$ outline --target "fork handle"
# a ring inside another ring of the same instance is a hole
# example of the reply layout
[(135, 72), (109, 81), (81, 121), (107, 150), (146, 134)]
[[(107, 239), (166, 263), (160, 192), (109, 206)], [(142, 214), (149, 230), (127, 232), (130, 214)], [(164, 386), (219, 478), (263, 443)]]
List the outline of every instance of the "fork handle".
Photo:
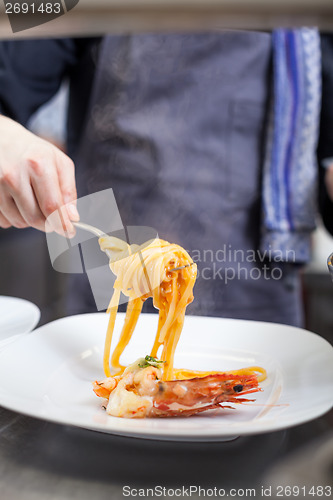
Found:
[(72, 222), (72, 224), (76, 227), (87, 231), (90, 232), (99, 237), (106, 236), (106, 235), (104, 232), (97, 228), (88, 224), (80, 222)]

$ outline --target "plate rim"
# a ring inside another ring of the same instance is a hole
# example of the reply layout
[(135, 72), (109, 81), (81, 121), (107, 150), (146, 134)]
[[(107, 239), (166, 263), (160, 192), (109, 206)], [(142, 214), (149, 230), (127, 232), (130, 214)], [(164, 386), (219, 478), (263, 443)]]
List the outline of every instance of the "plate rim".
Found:
[[(97, 425), (73, 422), (66, 420), (65, 416), (58, 415), (54, 418), (49, 414), (45, 414), (41, 411), (29, 411), (18, 404), (8, 402), (8, 395), (2, 393), (2, 388), (0, 382), (0, 405), (7, 409), (33, 418), (58, 424), (81, 428), (97, 432), (145, 439), (179, 441), (196, 441), (204, 442), (230, 439), (233, 437), (260, 434), (284, 429), (303, 424), (321, 416), (330, 411), (333, 405), (333, 397), (331, 406), (323, 405), (315, 410), (317, 411), (308, 413), (305, 417), (295, 423), (293, 419), (289, 422), (285, 420), (278, 422), (274, 419), (257, 426), (255, 421), (251, 422), (254, 428), (248, 430), (244, 429), (240, 433), (231, 427), (220, 432), (213, 428), (205, 427), (205, 432), (201, 433), (197, 430), (189, 429), (184, 431), (183, 427), (175, 432), (165, 429), (151, 428), (148, 433), (144, 430), (129, 430), (124, 429), (124, 425), (117, 426), (110, 428), (104, 425)], [(325, 339), (313, 332), (300, 328), (282, 324), (230, 318), (223, 318), (187, 315), (188, 318), (192, 318), (206, 320), (225, 321), (238, 323), (259, 323), (263, 327), (266, 325), (277, 327), (285, 327), (304, 332), (313, 336), (327, 347), (333, 350), (332, 345)], [(89, 316), (95, 317), (97, 315), (106, 317), (105, 313), (98, 312), (96, 313), (88, 313), (60, 318), (37, 328), (34, 333), (41, 332), (43, 335), (45, 330), (52, 325), (77, 318), (85, 318)], [(16, 341), (19, 342), (25, 338), (25, 335), (19, 335)], [(155, 315), (147, 313), (144, 316), (155, 316)], [(120, 313), (121, 317), (126, 313)], [(12, 347), (12, 342), (8, 347)]]

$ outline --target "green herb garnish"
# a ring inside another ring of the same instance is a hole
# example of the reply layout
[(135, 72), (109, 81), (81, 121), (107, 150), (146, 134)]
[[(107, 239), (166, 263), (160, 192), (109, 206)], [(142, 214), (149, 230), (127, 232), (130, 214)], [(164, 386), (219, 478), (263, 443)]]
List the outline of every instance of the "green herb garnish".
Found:
[(150, 366), (152, 366), (158, 368), (159, 368), (161, 363), (165, 363), (167, 361), (162, 361), (155, 358), (151, 356), (147, 355), (146, 355), (144, 359), (140, 360), (140, 363), (137, 365), (141, 368), (146, 368)]

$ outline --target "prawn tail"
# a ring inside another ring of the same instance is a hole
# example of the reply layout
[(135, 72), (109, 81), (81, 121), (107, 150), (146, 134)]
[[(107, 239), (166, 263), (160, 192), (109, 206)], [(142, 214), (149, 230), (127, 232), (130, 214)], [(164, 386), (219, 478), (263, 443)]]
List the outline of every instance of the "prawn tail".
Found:
[(97, 380), (92, 383), (93, 387), (93, 390), (98, 397), (109, 399), (110, 395), (112, 391), (117, 385), (117, 381), (115, 377), (110, 377), (98, 382)]

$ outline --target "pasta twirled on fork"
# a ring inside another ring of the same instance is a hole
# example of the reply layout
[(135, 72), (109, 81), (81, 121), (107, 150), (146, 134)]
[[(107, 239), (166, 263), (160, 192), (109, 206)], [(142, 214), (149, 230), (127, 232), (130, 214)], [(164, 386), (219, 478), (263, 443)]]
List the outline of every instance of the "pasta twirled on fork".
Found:
[(112, 237), (103, 237), (99, 239), (100, 246), (103, 251), (117, 249), (118, 253), (117, 260), (110, 262), (110, 268), (117, 278), (114, 285), (114, 291), (108, 309), (110, 316), (105, 344), (103, 364), (106, 377), (111, 376), (110, 363), (110, 355), (112, 338), (121, 292), (129, 298), (125, 320), (119, 340), (111, 356), (111, 364), (117, 373), (122, 373), (125, 367), (120, 364), (120, 356), (129, 342), (136, 326), (142, 307), (143, 303), (148, 297), (152, 297), (154, 306), (159, 310), (159, 316), (157, 332), (150, 356), (156, 357), (161, 345), (162, 351), (159, 357), (164, 363), (163, 368), (163, 380), (170, 380), (174, 377), (173, 366), (174, 353), (182, 330), (186, 307), (193, 299), (193, 288), (196, 278), (197, 268), (188, 253), (178, 245), (169, 243), (160, 239), (150, 241), (141, 246), (135, 245), (129, 245)]

